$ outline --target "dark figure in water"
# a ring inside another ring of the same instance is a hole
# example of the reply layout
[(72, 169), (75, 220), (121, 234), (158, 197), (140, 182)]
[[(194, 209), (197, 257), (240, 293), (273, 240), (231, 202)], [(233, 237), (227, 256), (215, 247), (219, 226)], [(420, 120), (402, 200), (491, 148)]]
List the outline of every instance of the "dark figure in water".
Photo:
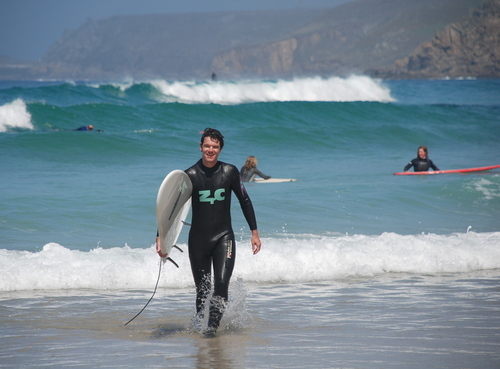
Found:
[(93, 125), (84, 125), (86, 126), (81, 126), (75, 129), (75, 131), (91, 131), (95, 128), (94, 127)]
[(264, 179), (268, 179), (271, 178), (271, 177), (263, 173), (258, 169), (257, 168), (257, 158), (254, 156), (248, 156), (245, 163), (241, 169), (240, 174), (242, 182), (250, 182), (254, 181), (256, 176), (259, 176)]
[(409, 162), (404, 168), (404, 171), (408, 171), (412, 166), (415, 172), (428, 171), (431, 167), (434, 171), (438, 171), (439, 169), (428, 157), (428, 150), (426, 146), (419, 146), (417, 152), (417, 157)]
[(104, 131), (100, 129), (94, 130), (94, 126), (92, 125), (84, 125), (86, 126), (81, 126), (73, 130), (76, 131), (89, 131), (102, 132)]

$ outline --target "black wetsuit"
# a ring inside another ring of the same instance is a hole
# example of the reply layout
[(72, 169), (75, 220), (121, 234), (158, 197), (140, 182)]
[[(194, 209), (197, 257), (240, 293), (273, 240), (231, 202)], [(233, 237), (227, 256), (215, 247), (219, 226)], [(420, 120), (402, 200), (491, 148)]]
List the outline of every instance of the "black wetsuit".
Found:
[(244, 215), (251, 230), (257, 229), (256, 220), (251, 201), (244, 187), (241, 183), (239, 172), (235, 166), (220, 161), (212, 168), (205, 167), (200, 160), (186, 171), (191, 180), (193, 186), (192, 199), (192, 223), (188, 239), (190, 261), (197, 293), (196, 302), (197, 313), (201, 315), (204, 309), (204, 304), (211, 287), (211, 266), (213, 262), (214, 276), (214, 290), (210, 305), (208, 327), (217, 330), (228, 296), (229, 281), (233, 270), (236, 253), (234, 235), (231, 224), (230, 208), (231, 204), (231, 192), (235, 193), (240, 203)]
[(244, 165), (241, 169), (240, 173), (241, 179), (244, 182), (249, 182), (254, 181), (255, 177), (257, 175), (265, 179), (268, 179), (272, 177), (266, 175), (256, 168), (246, 168)]
[(91, 129), (87, 126), (81, 126), (73, 130), (78, 131), (89, 131), (93, 130)]
[(428, 171), (431, 167), (434, 171), (438, 171), (439, 169), (430, 159), (426, 158), (427, 159), (422, 159), (418, 157), (409, 162), (404, 168), (404, 171), (408, 171), (411, 167), (413, 167), (415, 172), (426, 171)]

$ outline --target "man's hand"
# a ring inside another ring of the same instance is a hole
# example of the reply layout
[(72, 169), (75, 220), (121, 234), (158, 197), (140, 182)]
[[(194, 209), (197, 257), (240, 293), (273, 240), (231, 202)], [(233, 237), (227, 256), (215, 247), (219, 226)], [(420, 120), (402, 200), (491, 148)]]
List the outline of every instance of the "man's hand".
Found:
[(160, 245), (161, 245), (161, 241), (159, 237), (156, 237), (156, 250), (158, 254), (161, 258), (165, 258), (168, 257), (168, 254), (166, 254), (162, 253)]
[(258, 253), (260, 251), (261, 247), (261, 241), (259, 235), (258, 230), (252, 230), (251, 242), (252, 246), (252, 250), (254, 255)]

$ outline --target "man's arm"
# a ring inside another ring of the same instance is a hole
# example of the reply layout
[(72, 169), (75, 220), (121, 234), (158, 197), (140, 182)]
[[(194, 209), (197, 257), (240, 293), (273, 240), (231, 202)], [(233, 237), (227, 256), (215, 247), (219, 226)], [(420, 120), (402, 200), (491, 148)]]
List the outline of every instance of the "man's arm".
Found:
[(235, 167), (235, 175), (233, 175), (232, 184), (232, 189), (235, 193), (240, 203), (243, 213), (251, 231), (251, 238), (252, 250), (255, 255), (260, 251), (261, 247), (261, 242), (258, 230), (257, 229), (257, 224), (255, 214), (252, 203), (244, 186), (241, 182), (239, 174)]
[(257, 230), (257, 224), (255, 214), (252, 203), (244, 186), (241, 182), (238, 170), (234, 166), (234, 170), (231, 174), (231, 189), (236, 195), (239, 201), (242, 211), (249, 226), (250, 230)]

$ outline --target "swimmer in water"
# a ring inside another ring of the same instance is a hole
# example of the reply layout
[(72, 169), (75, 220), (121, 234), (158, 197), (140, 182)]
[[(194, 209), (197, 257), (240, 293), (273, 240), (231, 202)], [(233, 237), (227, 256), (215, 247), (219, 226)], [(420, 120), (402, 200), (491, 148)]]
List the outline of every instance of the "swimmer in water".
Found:
[(412, 166), (415, 172), (428, 171), (431, 167), (434, 171), (438, 171), (439, 169), (432, 161), (432, 160), (428, 158), (428, 150), (426, 146), (419, 146), (417, 150), (417, 157), (409, 162), (404, 168), (405, 172), (409, 170)]
[(95, 128), (94, 127), (93, 125), (84, 125), (86, 126), (81, 126), (75, 129), (75, 131), (91, 131)]
[(263, 173), (258, 169), (257, 168), (257, 164), (258, 162), (256, 157), (254, 156), (248, 156), (244, 165), (240, 170), (240, 174), (242, 182), (250, 182), (254, 181), (256, 176), (259, 176), (264, 179), (270, 179), (271, 177)]

